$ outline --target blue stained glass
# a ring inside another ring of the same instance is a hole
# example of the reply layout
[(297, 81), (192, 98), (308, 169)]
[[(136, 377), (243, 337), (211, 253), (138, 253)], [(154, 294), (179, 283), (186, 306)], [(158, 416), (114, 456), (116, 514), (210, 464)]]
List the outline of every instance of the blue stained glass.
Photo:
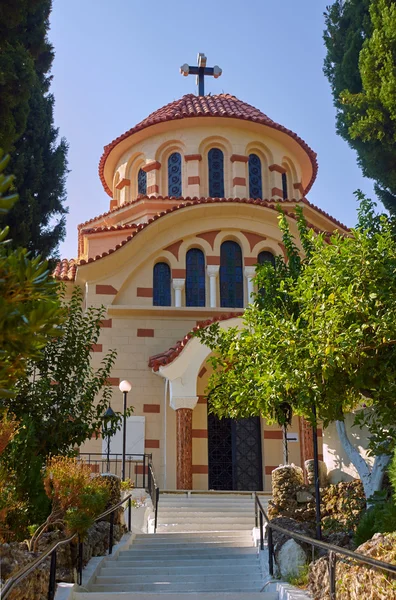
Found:
[(286, 173), (282, 173), (282, 184), (283, 198), (285, 201), (288, 197), (288, 192), (287, 177)]
[(186, 306), (197, 306), (204, 307), (206, 303), (205, 292), (205, 260), (203, 252), (199, 249), (193, 248), (186, 253)]
[(262, 199), (262, 176), (261, 161), (259, 157), (255, 154), (250, 154), (249, 157), (248, 168), (249, 166), (249, 197), (254, 199), (258, 198)]
[(155, 264), (153, 271), (153, 306), (171, 306), (171, 273), (169, 265), (163, 262), (160, 262)]
[(221, 245), (220, 258), (220, 301), (221, 307), (230, 307), (243, 308), (243, 282), (242, 259), (242, 254), (240, 246), (236, 242), (230, 241), (226, 241)]
[(212, 148), (208, 153), (208, 160), (209, 182), (209, 197), (224, 197), (224, 157), (223, 153), (220, 149), (216, 148)]
[(181, 197), (182, 195), (182, 174), (181, 157), (180, 153), (176, 152), (170, 155), (168, 159), (168, 196)]
[(267, 251), (263, 251), (259, 253), (258, 258), (258, 264), (262, 264), (266, 262), (270, 262), (274, 267), (275, 265), (275, 257), (271, 252)]
[(138, 194), (142, 194), (145, 195), (147, 194), (147, 173), (141, 169), (140, 169), (138, 173)]

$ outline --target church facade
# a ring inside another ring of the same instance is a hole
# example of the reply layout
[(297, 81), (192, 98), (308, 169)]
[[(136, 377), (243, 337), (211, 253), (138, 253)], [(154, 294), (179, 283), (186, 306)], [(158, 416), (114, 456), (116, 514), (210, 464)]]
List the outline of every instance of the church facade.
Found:
[[(106, 350), (115, 348), (119, 354), (110, 380), (113, 387), (112, 409), (122, 411), (122, 395), (118, 389), (119, 381), (126, 379), (133, 385), (127, 401), (133, 406), (140, 447), (151, 454), (161, 489), (270, 489), (271, 470), (283, 462), (282, 431), (259, 418), (231, 422), (208, 415), (206, 390), (210, 369), (207, 359), (210, 353), (190, 332), (217, 320), (224, 327), (240, 325), (243, 311), (254, 292), (255, 265), (284, 253), (276, 206), (279, 202), (288, 217), (292, 232), (298, 241), (294, 207), (301, 204), (309, 226), (318, 232), (347, 232), (347, 228), (307, 200), (306, 195), (313, 185), (317, 171), (316, 155), (298, 135), (275, 122), (259, 110), (227, 94), (200, 96), (190, 94), (160, 109), (107, 145), (100, 160), (99, 175), (110, 202), (108, 211), (81, 224), (78, 229), (78, 254), (75, 260), (61, 260), (54, 274), (69, 287), (80, 286), (84, 291), (86, 305), (105, 305), (107, 310), (98, 344), (93, 349), (92, 360), (97, 366)], [(310, 454), (309, 427), (295, 416), (290, 431), (289, 449), (291, 461), (300, 465)], [(103, 452), (103, 439), (88, 441), (82, 448), (83, 452)], [(136, 451), (130, 439), (128, 452)]]

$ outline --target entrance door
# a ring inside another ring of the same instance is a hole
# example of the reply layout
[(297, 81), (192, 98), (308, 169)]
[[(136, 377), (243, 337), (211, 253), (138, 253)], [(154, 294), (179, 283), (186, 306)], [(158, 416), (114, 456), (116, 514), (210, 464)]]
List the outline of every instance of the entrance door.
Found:
[(242, 490), (255, 491), (262, 490), (262, 455), (261, 440), (260, 417), (254, 417), (236, 420), (232, 419), (220, 419), (212, 414), (208, 414), (208, 455), (209, 489), (220, 490)]

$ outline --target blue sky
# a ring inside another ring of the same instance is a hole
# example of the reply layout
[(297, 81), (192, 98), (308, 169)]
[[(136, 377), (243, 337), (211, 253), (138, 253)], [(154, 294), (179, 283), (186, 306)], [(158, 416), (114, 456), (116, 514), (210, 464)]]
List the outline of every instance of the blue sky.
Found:
[(363, 178), (356, 162), (356, 155), (335, 132), (335, 116), (329, 84), (322, 71), (325, 50), (322, 38), (324, 23), (323, 11), (330, 0), (284, 0), (276, 2), (265, 0), (202, 0), (191, 2), (181, 0), (144, 2), (135, 0), (54, 0), (49, 37), (55, 48), (52, 90), (55, 96), (55, 123), (70, 145), (69, 156), (67, 237), (60, 247), (62, 257), (75, 257), (77, 249), (77, 224), (108, 210), (109, 202), (98, 177), (98, 163), (104, 146), (158, 108), (188, 93), (195, 93), (195, 77), (181, 77), (179, 67), (184, 63), (195, 64), (197, 52), (204, 52), (208, 58), (208, 66), (218, 65), (224, 70), (220, 79), (207, 78), (205, 91), (213, 93), (230, 93), (260, 109), (271, 118), (296, 132), (318, 153), (319, 175), (307, 198), (351, 227), (356, 221), (356, 202), (352, 192), (358, 187), (374, 198), (372, 182)]

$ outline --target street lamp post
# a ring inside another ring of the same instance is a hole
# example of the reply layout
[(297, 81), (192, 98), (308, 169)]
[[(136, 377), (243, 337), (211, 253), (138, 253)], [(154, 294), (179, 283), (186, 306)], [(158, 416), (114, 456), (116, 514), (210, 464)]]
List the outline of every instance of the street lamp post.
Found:
[(122, 458), (122, 481), (125, 481), (126, 477), (125, 476), (125, 469), (126, 447), (126, 422), (127, 400), (127, 393), (131, 390), (132, 384), (126, 380), (123, 380), (119, 385), (120, 390), (123, 394), (123, 435)]
[(110, 405), (103, 416), (103, 426), (102, 424), (103, 437), (107, 439), (107, 466), (106, 470), (109, 474), (110, 470), (110, 446), (112, 433), (112, 427), (110, 422), (113, 417), (115, 417), (115, 414)]

